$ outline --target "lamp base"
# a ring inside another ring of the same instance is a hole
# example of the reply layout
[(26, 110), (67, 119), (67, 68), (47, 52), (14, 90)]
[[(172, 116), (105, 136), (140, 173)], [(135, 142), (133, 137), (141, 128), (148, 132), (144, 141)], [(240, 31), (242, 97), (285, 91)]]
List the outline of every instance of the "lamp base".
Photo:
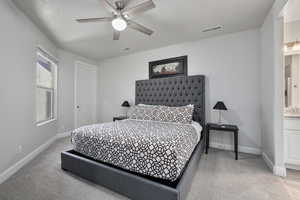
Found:
[(219, 118), (218, 125), (222, 125), (221, 114), (221, 110), (219, 110)]

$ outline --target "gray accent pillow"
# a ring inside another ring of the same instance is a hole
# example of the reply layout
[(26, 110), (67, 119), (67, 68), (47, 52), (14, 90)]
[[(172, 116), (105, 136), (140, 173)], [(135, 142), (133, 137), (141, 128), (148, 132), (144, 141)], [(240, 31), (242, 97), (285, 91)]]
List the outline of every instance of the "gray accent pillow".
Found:
[(189, 124), (192, 122), (192, 118), (194, 109), (194, 106), (192, 105), (183, 106), (179, 107), (172, 107), (164, 106), (150, 105), (152, 106), (146, 105), (136, 105), (138, 106), (133, 106), (129, 111), (127, 116), (131, 119), (146, 120), (150, 120), (166, 122), (173, 122), (185, 124)]
[(136, 105), (131, 107), (128, 112), (128, 118), (130, 119), (147, 120), (155, 120), (155, 119), (157, 115), (157, 110), (155, 105), (155, 107), (149, 106), (140, 105)]

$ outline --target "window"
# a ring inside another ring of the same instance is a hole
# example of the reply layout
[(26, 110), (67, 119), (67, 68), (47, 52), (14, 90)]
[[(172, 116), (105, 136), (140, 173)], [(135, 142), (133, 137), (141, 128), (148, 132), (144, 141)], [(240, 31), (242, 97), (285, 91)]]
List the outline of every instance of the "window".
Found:
[(49, 121), (55, 119), (56, 91), (57, 69), (57, 65), (55, 59), (50, 59), (52, 58), (40, 49), (37, 54), (36, 73), (36, 121), (38, 124)]

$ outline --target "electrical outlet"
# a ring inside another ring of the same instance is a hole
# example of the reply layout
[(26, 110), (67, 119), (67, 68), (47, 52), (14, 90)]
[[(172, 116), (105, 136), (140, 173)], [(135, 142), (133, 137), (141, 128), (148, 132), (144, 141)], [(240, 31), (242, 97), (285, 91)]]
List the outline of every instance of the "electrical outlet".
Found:
[(17, 151), (18, 154), (22, 153), (23, 149), (22, 145), (19, 145)]

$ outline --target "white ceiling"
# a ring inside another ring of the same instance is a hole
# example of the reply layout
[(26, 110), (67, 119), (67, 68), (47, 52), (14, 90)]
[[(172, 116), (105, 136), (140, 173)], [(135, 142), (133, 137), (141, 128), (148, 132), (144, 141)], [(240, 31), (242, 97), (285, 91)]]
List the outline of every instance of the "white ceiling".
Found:
[(289, 22), (296, 21), (300, 20), (300, 0), (289, 0), (287, 4), (284, 9), (284, 14), (285, 22)]
[[(102, 23), (80, 24), (74, 21), (75, 18), (97, 17), (110, 16), (99, 0), (13, 0), (46, 34), (62, 48), (89, 58), (100, 60), (107, 58), (128, 54), (134, 52), (156, 48), (186, 41), (190, 41), (223, 34), (241, 31), (254, 28), (261, 26), (266, 15), (274, 2), (274, 0), (153, 0), (157, 7), (135, 18), (136, 21), (156, 31), (151, 37), (132, 30), (128, 29), (123, 32), (119, 41), (112, 41), (112, 28), (110, 23)], [(202, 30), (217, 25), (223, 25), (225, 30), (207, 33), (203, 33)], [(130, 4), (135, 5), (143, 0), (132, 0)], [(125, 48), (130, 48), (130, 51), (124, 51)]]

